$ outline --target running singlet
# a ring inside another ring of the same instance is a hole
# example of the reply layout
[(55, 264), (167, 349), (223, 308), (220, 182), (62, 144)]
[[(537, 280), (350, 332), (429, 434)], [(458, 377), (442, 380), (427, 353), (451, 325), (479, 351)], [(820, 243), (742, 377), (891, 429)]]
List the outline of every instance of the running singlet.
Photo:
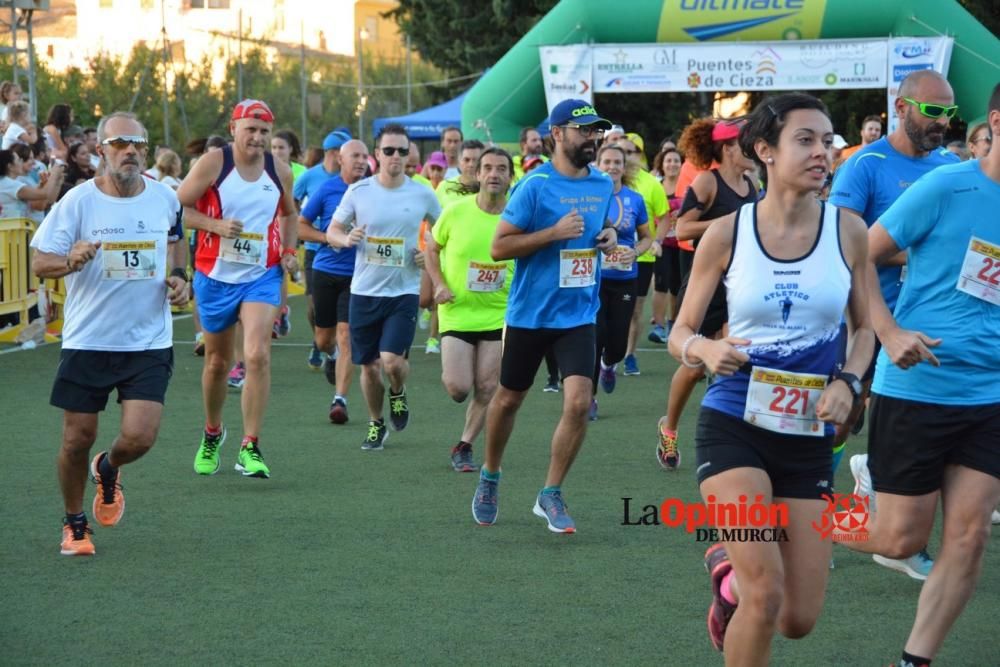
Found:
[(473, 196), (446, 207), (432, 230), (433, 238), (442, 248), (440, 255), (441, 272), (448, 287), (454, 295), (454, 301), (437, 305), (440, 331), (476, 332), (502, 329), (514, 267), (514, 261), (495, 262), (491, 257), (490, 248), (501, 216), (482, 211)]
[(619, 258), (620, 254), (619, 249), (628, 248), (635, 249), (638, 227), (648, 223), (646, 207), (641, 195), (623, 185), (618, 192), (613, 194), (610, 203), (608, 218), (616, 230), (618, 238), (618, 249), (609, 255), (601, 254), (602, 272), (601, 280), (628, 280), (637, 278), (638, 270), (636, 259), (626, 265)]
[(235, 219), (242, 222), (243, 230), (238, 238), (223, 238), (216, 234), (199, 230), (195, 261), (195, 268), (206, 276), (222, 282), (238, 284), (251, 282), (263, 276), (267, 269), (280, 263), (281, 244), (279, 223), (280, 205), (283, 190), (275, 169), (273, 155), (265, 153), (265, 166), (256, 182), (246, 182), (235, 167), (231, 145), (222, 148), (223, 166), (216, 181), (197, 202), (196, 207), (201, 213), (216, 219)]
[[(301, 212), (301, 216), (314, 227), (323, 233), (327, 231), (333, 215), (347, 190), (348, 186), (338, 174), (323, 183), (311, 196)], [(334, 248), (325, 243), (316, 243), (317, 248), (312, 266), (313, 270), (339, 276), (352, 276), (354, 271), (356, 249), (352, 247), (348, 248)]]
[(552, 227), (574, 208), (584, 218), (584, 233), (578, 238), (550, 243), (533, 253), (515, 260), (515, 274), (507, 311), (507, 324), (518, 327), (566, 329), (594, 323), (599, 306), (600, 261), (596, 238), (607, 219), (613, 185), (611, 179), (591, 166), (582, 178), (569, 178), (559, 173), (550, 162), (533, 170), (516, 185), (501, 218), (526, 233), (532, 233)]
[(180, 206), (175, 193), (170, 187), (144, 178), (145, 189), (135, 197), (119, 198), (106, 195), (90, 180), (72, 189), (52, 209), (33, 237), (31, 246), (43, 252), (66, 256), (77, 241), (102, 242), (95, 256), (77, 272), (65, 275), (66, 293), (62, 347), (68, 349), (107, 351), (139, 351), (172, 347), (172, 320), (165, 281), (168, 274), (168, 244), (184, 237), (179, 218)]
[(731, 263), (723, 279), (728, 300), (730, 336), (748, 339), (753, 342), (744, 350), (749, 356), (750, 374), (745, 368), (728, 377), (717, 376), (706, 392), (702, 405), (769, 429), (792, 434), (820, 436), (833, 433), (833, 425), (825, 425), (815, 419), (815, 406), (829, 377), (836, 373), (840, 350), (838, 340), (840, 326), (850, 291), (851, 273), (840, 249), (838, 210), (830, 204), (823, 205), (817, 241), (806, 255), (796, 260), (779, 260), (768, 255), (761, 245), (757, 233), (756, 204), (746, 204), (738, 212)]
[(895, 312), (896, 323), (905, 330), (920, 331), (933, 338), (942, 338), (941, 345), (930, 349), (941, 362), (938, 368), (924, 361), (904, 371), (890, 362), (884, 350), (879, 354), (872, 389), (879, 394), (919, 402), (965, 406), (1000, 403), (1000, 384), (997, 380), (1000, 363), (1000, 227), (996, 213), (1000, 210), (1000, 185), (984, 174), (977, 159), (939, 168), (919, 179), (879, 219), (897, 246), (908, 251), (909, 274), (903, 286)]
[[(930, 152), (925, 158), (915, 158), (904, 155), (895, 150), (887, 139), (883, 137), (859, 150), (837, 170), (828, 201), (838, 207), (857, 211), (870, 228), (903, 192), (923, 175), (940, 166), (954, 163), (960, 160), (952, 153), (943, 148)], [(894, 310), (900, 291), (902, 266), (881, 266), (877, 268), (882, 292), (890, 311)]]

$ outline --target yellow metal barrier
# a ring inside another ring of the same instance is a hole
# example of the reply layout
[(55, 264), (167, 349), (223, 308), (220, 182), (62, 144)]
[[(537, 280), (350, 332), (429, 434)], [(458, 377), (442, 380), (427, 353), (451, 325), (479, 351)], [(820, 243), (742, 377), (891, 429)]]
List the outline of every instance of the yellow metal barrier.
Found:
[(25, 218), (0, 219), (0, 314), (18, 313), (20, 317), (19, 324), (3, 330), (0, 334), (0, 342), (15, 342), (19, 334), (29, 326), (29, 309), (36, 305), (38, 298), (37, 291), (39, 280), (31, 273), (30, 266), (31, 251), (30, 240), (36, 228), (36, 224), (32, 220)]

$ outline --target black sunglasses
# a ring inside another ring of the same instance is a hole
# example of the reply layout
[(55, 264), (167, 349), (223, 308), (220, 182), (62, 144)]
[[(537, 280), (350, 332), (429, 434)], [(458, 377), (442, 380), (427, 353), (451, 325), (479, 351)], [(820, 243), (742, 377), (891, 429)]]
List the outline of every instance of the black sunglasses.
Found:
[(401, 157), (407, 157), (411, 149), (407, 148), (387, 147), (382, 147), (381, 150), (382, 154), (386, 156), (393, 156), (397, 151)]

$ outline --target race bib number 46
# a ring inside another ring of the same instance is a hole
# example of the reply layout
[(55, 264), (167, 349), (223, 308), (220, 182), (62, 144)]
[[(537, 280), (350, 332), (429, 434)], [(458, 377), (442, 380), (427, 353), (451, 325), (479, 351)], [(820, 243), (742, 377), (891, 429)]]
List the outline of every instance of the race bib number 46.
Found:
[(404, 239), (397, 237), (367, 237), (365, 244), (365, 260), (367, 264), (398, 268), (403, 268), (405, 259), (404, 250)]
[(156, 241), (136, 241), (134, 242), (106, 242), (102, 243), (103, 269), (103, 277), (108, 280), (141, 280), (154, 278), (156, 273)]
[(234, 239), (221, 238), (221, 259), (236, 263), (253, 265), (261, 264), (263, 260), (264, 236), (258, 233), (244, 232)]
[(505, 285), (507, 266), (502, 263), (482, 263), (470, 261), (467, 277), (467, 289), (471, 292), (493, 292), (498, 291)]
[(753, 366), (745, 405), (744, 420), (751, 424), (771, 431), (792, 435), (802, 435), (822, 437), (824, 433), (823, 423), (816, 417), (816, 405), (827, 383), (827, 377), (820, 375), (788, 372)]
[(994, 305), (1000, 305), (1000, 246), (973, 237), (970, 241), (969, 247), (966, 253), (958, 280), (957, 289)]
[(594, 248), (582, 250), (560, 250), (560, 259), (559, 286), (565, 288), (572, 288), (592, 286), (596, 281), (596, 270), (597, 252)]

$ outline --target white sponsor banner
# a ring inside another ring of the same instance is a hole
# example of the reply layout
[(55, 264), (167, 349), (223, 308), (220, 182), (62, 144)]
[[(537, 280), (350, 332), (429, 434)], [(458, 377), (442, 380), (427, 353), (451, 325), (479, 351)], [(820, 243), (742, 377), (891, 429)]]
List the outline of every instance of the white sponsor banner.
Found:
[(547, 107), (550, 112), (559, 102), (568, 99), (581, 99), (593, 103), (593, 92), (591, 87), (592, 71), (592, 50), (589, 44), (577, 44), (565, 46), (545, 46), (539, 47), (540, 60), (543, 77)]
[(888, 123), (887, 134), (893, 132), (899, 124), (894, 107), (900, 83), (912, 72), (928, 69), (932, 69), (947, 77), (954, 41), (952, 37), (897, 37), (889, 40), (888, 66), (889, 70), (889, 83), (887, 87), (887, 95)]
[(745, 42), (700, 44), (625, 44), (597, 45), (593, 47), (593, 91), (599, 93), (624, 92), (653, 92), (846, 89), (887, 87), (888, 42), (882, 39)]

